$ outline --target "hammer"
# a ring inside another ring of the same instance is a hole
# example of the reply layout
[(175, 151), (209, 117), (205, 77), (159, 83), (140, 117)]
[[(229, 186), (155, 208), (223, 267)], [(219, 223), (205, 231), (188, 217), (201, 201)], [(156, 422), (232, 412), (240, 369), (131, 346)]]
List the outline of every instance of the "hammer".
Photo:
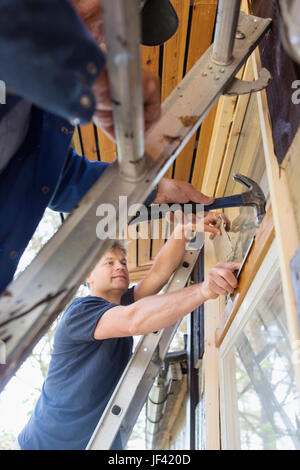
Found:
[(254, 207), (256, 214), (257, 223), (260, 224), (266, 212), (266, 201), (265, 196), (261, 188), (256, 182), (249, 178), (243, 175), (239, 174), (234, 174), (233, 179), (244, 186), (249, 190), (246, 192), (232, 196), (217, 198), (215, 200), (210, 206), (204, 206), (204, 211), (207, 211), (215, 209), (224, 208), (246, 206), (250, 206)]
[[(257, 224), (260, 224), (266, 212), (266, 202), (264, 193), (258, 184), (250, 178), (240, 174), (234, 174), (233, 179), (246, 187), (249, 190), (243, 193), (231, 196), (216, 198), (214, 202), (210, 205), (203, 205), (203, 211), (210, 211), (215, 209), (245, 206), (251, 206), (255, 208)], [(153, 210), (156, 205), (159, 209), (159, 205), (155, 204), (151, 206), (147, 206), (147, 219), (143, 213), (138, 212), (136, 216), (129, 222), (129, 225), (147, 220), (149, 221), (160, 218), (168, 212), (172, 211), (172, 207), (166, 207), (161, 210)], [(189, 202), (185, 204), (188, 204), (192, 206), (192, 213), (196, 215), (196, 210), (199, 205), (193, 202)], [(184, 204), (175, 204), (180, 206), (184, 211)]]

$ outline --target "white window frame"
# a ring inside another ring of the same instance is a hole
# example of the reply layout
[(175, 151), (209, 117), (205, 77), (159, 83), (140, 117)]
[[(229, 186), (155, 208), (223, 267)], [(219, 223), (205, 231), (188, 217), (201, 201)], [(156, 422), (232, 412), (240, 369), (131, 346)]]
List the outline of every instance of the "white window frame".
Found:
[(236, 339), (247, 323), (256, 308), (264, 293), (269, 286), (273, 278), (273, 274), (280, 269), (278, 255), (276, 238), (272, 244), (251, 285), (220, 347), (219, 354), (220, 394), (221, 443), (222, 450), (240, 450), (240, 443), (239, 426), (237, 405), (235, 373), (234, 346)]

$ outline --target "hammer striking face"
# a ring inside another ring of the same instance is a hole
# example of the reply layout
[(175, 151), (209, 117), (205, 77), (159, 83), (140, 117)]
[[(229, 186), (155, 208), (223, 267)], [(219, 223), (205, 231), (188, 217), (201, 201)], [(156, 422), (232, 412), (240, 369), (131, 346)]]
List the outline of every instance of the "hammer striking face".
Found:
[(249, 178), (243, 175), (239, 174), (235, 174), (233, 178), (237, 182), (238, 182), (245, 186), (249, 190), (241, 194), (242, 198), (243, 206), (251, 206), (255, 208), (257, 220), (258, 224), (260, 224), (266, 212), (266, 201), (265, 196), (260, 186), (256, 182)]

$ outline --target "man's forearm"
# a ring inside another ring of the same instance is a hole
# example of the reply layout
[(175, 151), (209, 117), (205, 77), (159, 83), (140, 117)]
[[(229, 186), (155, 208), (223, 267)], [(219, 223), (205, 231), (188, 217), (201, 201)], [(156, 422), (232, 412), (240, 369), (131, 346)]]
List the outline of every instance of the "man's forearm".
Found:
[(184, 256), (186, 244), (188, 242), (189, 238), (190, 231), (185, 230), (183, 226), (177, 225), (174, 230), (170, 238), (161, 249), (155, 259), (152, 267), (152, 271), (158, 273), (162, 281), (162, 286), (166, 283), (177, 268), (180, 264)]
[(178, 225), (172, 235), (156, 256), (152, 267), (146, 277), (135, 286), (134, 293), (135, 300), (158, 293), (170, 278), (181, 262), (183, 258), (185, 250), (185, 245), (187, 241), (183, 227)]
[(202, 289), (202, 284), (198, 284), (170, 293), (146, 297), (127, 307), (129, 313), (132, 335), (140, 335), (149, 333), (169, 326), (175, 323), (194, 310), (207, 300)]

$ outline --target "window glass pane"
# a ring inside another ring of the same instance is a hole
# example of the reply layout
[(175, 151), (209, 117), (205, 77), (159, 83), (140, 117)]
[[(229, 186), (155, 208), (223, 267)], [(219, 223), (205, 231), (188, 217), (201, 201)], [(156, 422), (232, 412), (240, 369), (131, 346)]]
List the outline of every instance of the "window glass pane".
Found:
[(300, 404), (294, 374), (285, 316), (280, 276), (279, 271), (277, 271), (246, 325), (235, 341), (235, 356), (236, 374), (235, 378), (238, 404), (238, 418), (241, 449), (275, 449), (279, 450), (290, 449), (300, 449)]

